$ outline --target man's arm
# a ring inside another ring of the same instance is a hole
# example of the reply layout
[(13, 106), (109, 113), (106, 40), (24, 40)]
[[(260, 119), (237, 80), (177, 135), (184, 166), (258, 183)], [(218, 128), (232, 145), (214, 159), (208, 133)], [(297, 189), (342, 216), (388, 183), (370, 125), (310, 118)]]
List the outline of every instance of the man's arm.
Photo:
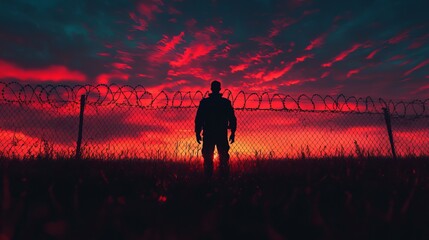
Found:
[(234, 110), (230, 101), (229, 102), (228, 111), (228, 115), (229, 127), (231, 130), (230, 142), (233, 143), (234, 143), (235, 139), (235, 134), (237, 126), (237, 120), (235, 115)]
[(201, 143), (201, 134), (203, 123), (203, 110), (204, 106), (203, 101), (200, 101), (200, 105), (199, 105), (195, 119), (195, 129), (196, 139), (199, 144)]

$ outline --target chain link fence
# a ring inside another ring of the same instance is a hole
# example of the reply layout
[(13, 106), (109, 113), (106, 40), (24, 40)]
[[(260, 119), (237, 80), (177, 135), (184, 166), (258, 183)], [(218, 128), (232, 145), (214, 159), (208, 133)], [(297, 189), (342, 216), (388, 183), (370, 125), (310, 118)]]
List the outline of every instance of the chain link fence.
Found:
[[(81, 107), (80, 96), (84, 94), (85, 104), (83, 115), (81, 154), (83, 158), (120, 159), (125, 158), (179, 160), (201, 160), (201, 145), (195, 142), (194, 119), (199, 101), (209, 93), (205, 92), (151, 93), (141, 86), (136, 87), (109, 85), (78, 85), (74, 86), (56, 85), (33, 86), (16, 83), (0, 83), (1, 97), (0, 102), (0, 154), (7, 157), (19, 158), (46, 157), (54, 158), (75, 157), (76, 151)], [(427, 111), (428, 99), (424, 101), (396, 102), (379, 99), (347, 97), (340, 95), (335, 97), (318, 95), (293, 97), (288, 95), (261, 93), (262, 94), (240, 92), (235, 94), (227, 90), (222, 94), (231, 100), (235, 109), (238, 125), (235, 143), (231, 145), (231, 160), (260, 159), (284, 159), (317, 158), (344, 156), (392, 156), (392, 145), (389, 140), (386, 118), (390, 121), (395, 154), (400, 157), (429, 155), (429, 115)], [(383, 108), (389, 109), (386, 115)]]

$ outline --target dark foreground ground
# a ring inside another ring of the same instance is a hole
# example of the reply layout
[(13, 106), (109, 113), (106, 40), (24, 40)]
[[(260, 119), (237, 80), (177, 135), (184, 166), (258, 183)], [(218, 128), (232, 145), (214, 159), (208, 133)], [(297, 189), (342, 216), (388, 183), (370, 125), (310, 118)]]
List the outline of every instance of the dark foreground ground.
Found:
[(0, 239), (226, 239), (429, 239), (429, 158), (387, 159), (338, 159), (327, 159), (271, 161), (244, 161), (233, 165), (231, 177), (225, 181), (217, 178), (207, 182), (201, 174), (201, 165), (195, 162), (186, 163), (139, 161), (108, 161), (42, 160), (22, 161), (0, 160), (1, 172), (1, 198)]

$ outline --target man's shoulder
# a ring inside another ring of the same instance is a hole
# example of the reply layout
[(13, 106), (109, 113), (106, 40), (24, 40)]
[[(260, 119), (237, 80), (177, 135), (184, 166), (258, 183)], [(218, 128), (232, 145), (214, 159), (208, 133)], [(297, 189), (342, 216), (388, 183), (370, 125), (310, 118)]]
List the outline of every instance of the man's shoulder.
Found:
[(208, 98), (203, 98), (202, 101), (204, 100), (205, 101), (219, 101), (220, 98), (220, 101), (230, 103), (231, 101), (227, 98), (223, 97), (217, 98), (206, 97)]
[(210, 97), (206, 97), (206, 98), (201, 99), (200, 104), (203, 104), (211, 102), (216, 103), (216, 102), (219, 103), (219, 101), (225, 104), (231, 104), (231, 101), (228, 99), (223, 97), (217, 98)]
[(204, 98), (200, 100), (199, 107), (205, 107), (207, 104), (209, 100), (207, 99), (209, 98)]
[(224, 101), (226, 103), (230, 103), (232, 102), (228, 99), (223, 97), (221, 98), (223, 102)]

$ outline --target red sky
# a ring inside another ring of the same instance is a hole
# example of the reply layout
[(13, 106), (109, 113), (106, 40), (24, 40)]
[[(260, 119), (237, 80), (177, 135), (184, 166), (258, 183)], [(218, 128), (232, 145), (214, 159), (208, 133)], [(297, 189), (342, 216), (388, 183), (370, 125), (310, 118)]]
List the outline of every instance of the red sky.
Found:
[(226, 88), (251, 92), (278, 92), (288, 94), (339, 94), (403, 99), (428, 97), (427, 83), (429, 63), (429, 42), (427, 3), (419, 0), (391, 2), (387, 0), (341, 1), (294, 0), (282, 1), (278, 0), (238, 1), (214, 0), (209, 1), (163, 0), (109, 1), (33, 1), (18, 0), (1, 3), (0, 40), (0, 80), (28, 83), (58, 83), (119, 84), (140, 85), (157, 90), (207, 90), (210, 80), (221, 80)]

